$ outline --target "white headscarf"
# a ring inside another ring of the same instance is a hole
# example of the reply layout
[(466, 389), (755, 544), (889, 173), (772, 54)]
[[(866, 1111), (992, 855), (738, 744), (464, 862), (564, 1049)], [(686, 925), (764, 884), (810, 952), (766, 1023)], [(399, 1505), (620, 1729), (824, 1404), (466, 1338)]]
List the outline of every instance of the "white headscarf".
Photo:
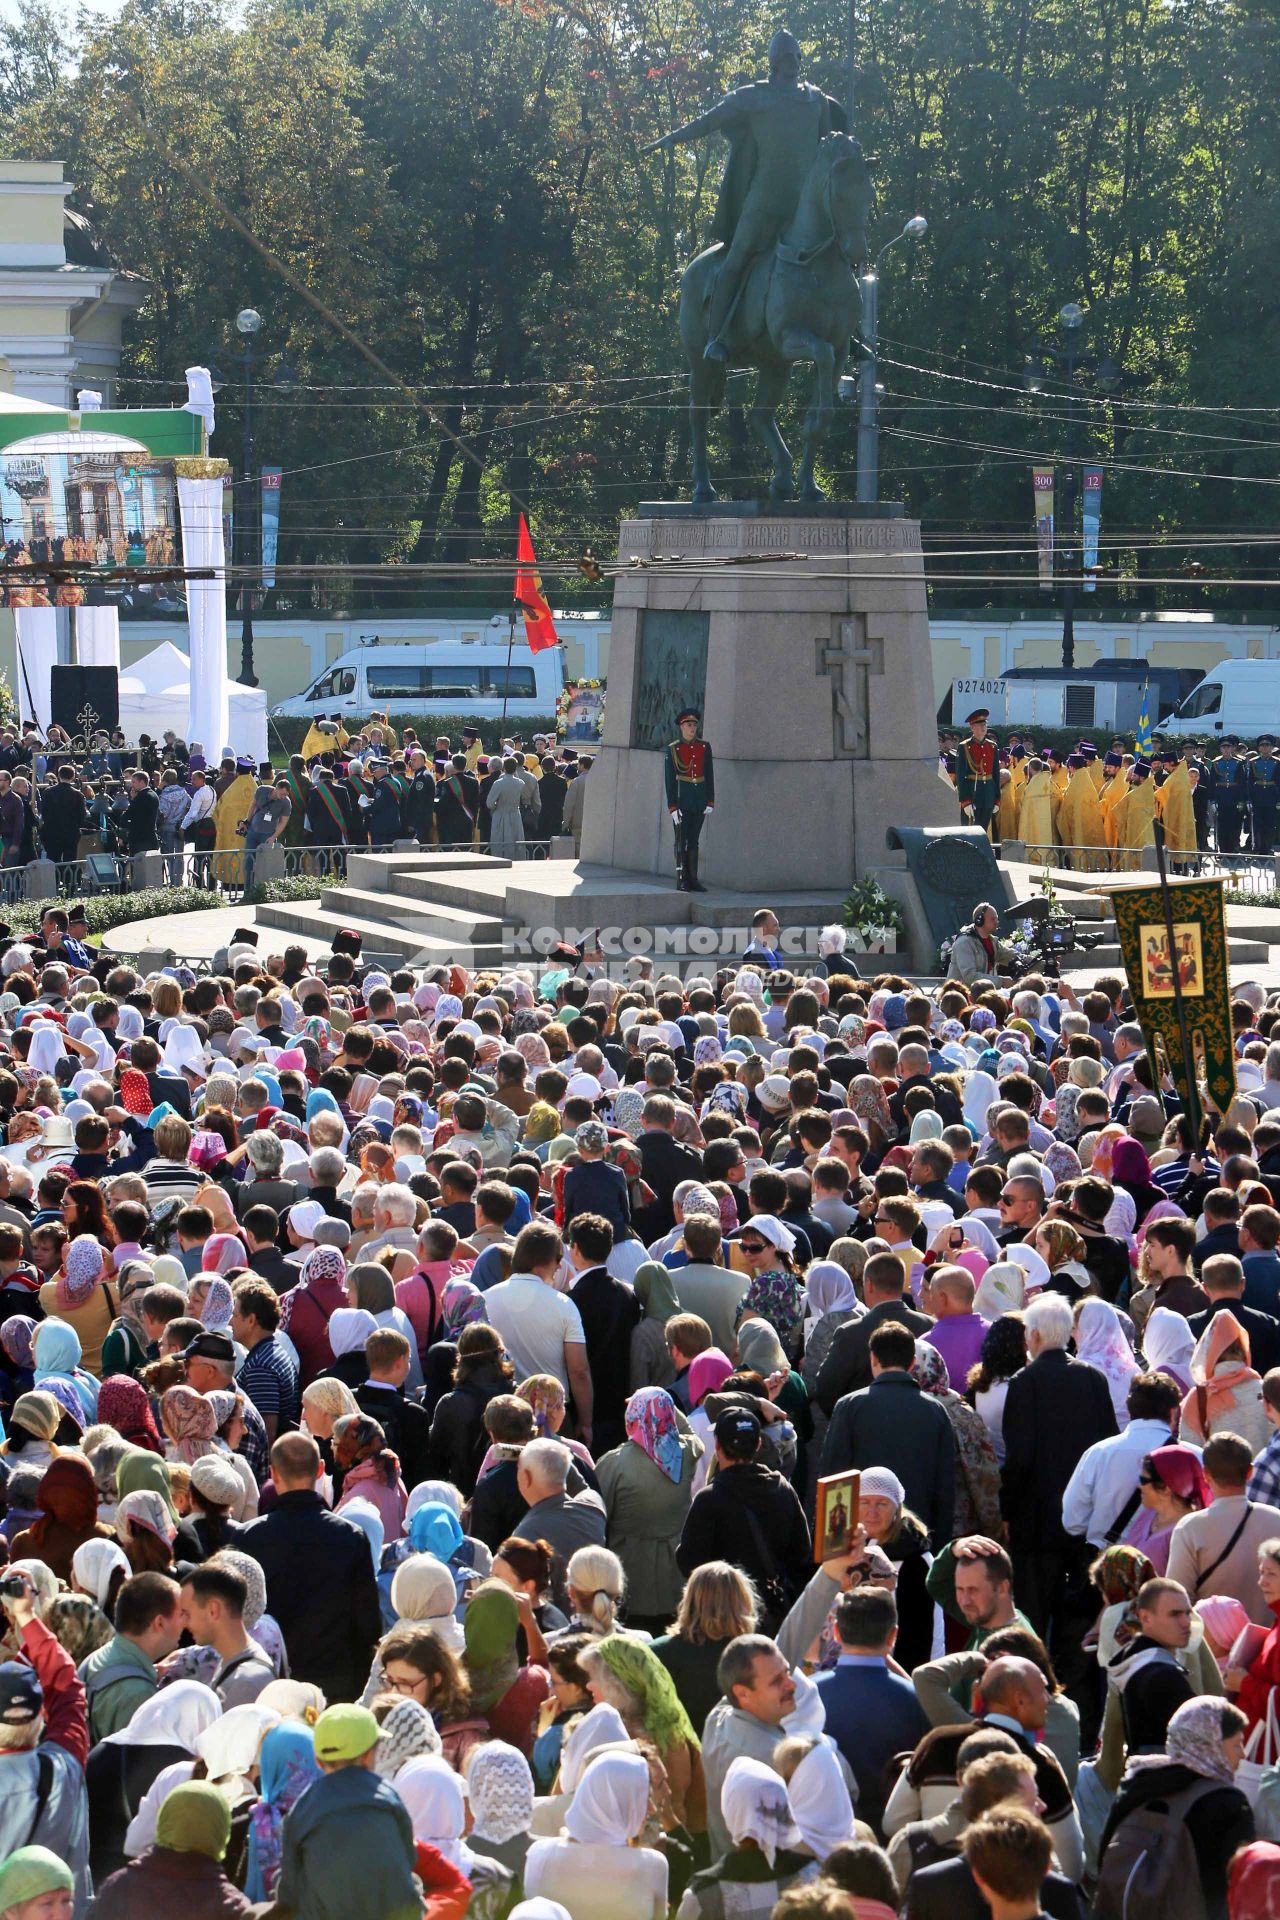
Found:
[(801, 1839), (821, 1863), (836, 1847), (854, 1838), (854, 1811), (836, 1750), (824, 1739), (817, 1744), (794, 1771), (789, 1782), (790, 1807)]
[(51, 1021), (37, 1021), (32, 1030), (32, 1038), (26, 1065), (38, 1073), (48, 1075), (53, 1074), (58, 1064), (67, 1057), (62, 1035), (58, 1027)]
[(181, 1025), (176, 1025), (166, 1039), (161, 1063), (163, 1071), (171, 1075), (180, 1075), (184, 1070), (192, 1072), (202, 1081), (208, 1077), (203, 1048), (193, 1027)]
[(267, 1732), (282, 1721), (282, 1714), (256, 1704), (245, 1704), (230, 1708), (200, 1736), (196, 1744), (197, 1755), (205, 1764), (210, 1781), (216, 1785), (233, 1806), (247, 1798), (256, 1797), (256, 1788), (249, 1776)]
[(588, 1758), (600, 1747), (630, 1744), (630, 1736), (617, 1709), (606, 1703), (599, 1703), (588, 1711), (571, 1729), (563, 1747), (559, 1782), (565, 1792), (572, 1793), (582, 1780)]
[(847, 1272), (838, 1262), (831, 1260), (819, 1260), (811, 1264), (806, 1273), (805, 1289), (810, 1319), (814, 1321), (831, 1312), (856, 1310), (859, 1304), (853, 1281)]
[(179, 1680), (160, 1690), (140, 1706), (125, 1727), (106, 1737), (106, 1743), (130, 1746), (152, 1746), (178, 1747), (193, 1756), (202, 1752), (202, 1741), (223, 1714), (221, 1702), (211, 1688), (194, 1680)]
[(469, 1854), (462, 1837), (465, 1825), (465, 1796), (461, 1779), (441, 1756), (423, 1755), (410, 1761), (396, 1773), (394, 1788), (409, 1815), (415, 1840), (435, 1847), (449, 1863), (464, 1871)]
[(755, 1759), (739, 1756), (732, 1761), (724, 1779), (721, 1796), (721, 1816), (735, 1846), (749, 1838), (755, 1841), (772, 1868), (779, 1849), (794, 1849), (801, 1839), (794, 1822), (786, 1784), (772, 1768)]
[(985, 1136), (987, 1110), (998, 1098), (998, 1089), (994, 1077), (985, 1071), (975, 1070), (968, 1075), (965, 1083), (963, 1099), (963, 1109), (965, 1120), (978, 1131), (979, 1137)]
[(573, 1920), (568, 1911), (561, 1903), (541, 1896), (536, 1896), (520, 1902), (509, 1915), (509, 1920)]
[(115, 1541), (94, 1537), (82, 1543), (75, 1551), (72, 1558), (72, 1574), (79, 1587), (92, 1596), (100, 1607), (106, 1609), (110, 1582), (117, 1568), (122, 1568), (128, 1578), (131, 1564)]
[(1195, 1336), (1185, 1316), (1165, 1307), (1157, 1306), (1151, 1310), (1143, 1329), (1142, 1347), (1148, 1371), (1157, 1371), (1167, 1367), (1175, 1368), (1184, 1384), (1190, 1380), (1190, 1364), (1195, 1345)]
[(368, 1337), (378, 1330), (374, 1315), (366, 1309), (338, 1308), (331, 1314), (328, 1324), (328, 1333), (331, 1350), (335, 1358), (363, 1348)]
[(116, 1036), (122, 1042), (130, 1043), (144, 1036), (144, 1023), (142, 1013), (139, 1008), (123, 1003), (119, 1008), (116, 1030)]
[(1006, 1314), (1020, 1311), (1025, 1303), (1025, 1277), (1023, 1267), (1016, 1261), (1002, 1258), (987, 1268), (980, 1281), (975, 1293), (973, 1311), (990, 1323)]
[(1129, 1383), (1140, 1368), (1114, 1306), (1102, 1299), (1090, 1298), (1085, 1303), (1078, 1318), (1076, 1337), (1077, 1358), (1095, 1367), (1107, 1380), (1119, 1426), (1122, 1430), (1129, 1422), (1127, 1399)]
[(489, 1842), (502, 1844), (530, 1831), (534, 1807), (534, 1783), (528, 1761), (518, 1749), (500, 1740), (487, 1740), (472, 1752), (467, 1777), (467, 1787), (473, 1810), (472, 1832), (478, 1843)]
[(757, 1232), (775, 1249), (789, 1255), (793, 1252), (796, 1244), (795, 1236), (784, 1224), (771, 1214), (758, 1214), (749, 1217), (749, 1226)]
[(639, 1833), (647, 1817), (650, 1791), (648, 1763), (637, 1753), (605, 1753), (593, 1763), (577, 1787), (564, 1821), (564, 1829), (576, 1842), (623, 1847)]

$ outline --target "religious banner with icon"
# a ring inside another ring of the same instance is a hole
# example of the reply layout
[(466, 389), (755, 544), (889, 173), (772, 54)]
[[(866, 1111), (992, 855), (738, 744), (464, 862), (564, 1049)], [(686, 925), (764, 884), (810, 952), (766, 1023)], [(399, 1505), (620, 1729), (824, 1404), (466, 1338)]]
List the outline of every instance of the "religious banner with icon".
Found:
[(1083, 472), (1083, 592), (1096, 591), (1100, 529), (1103, 469), (1089, 466)]
[(1174, 879), (1169, 882), (1173, 938), (1171, 947), (1161, 885), (1115, 887), (1111, 895), (1124, 965), (1154, 1075), (1165, 1070), (1155, 1051), (1161, 1041), (1168, 1069), (1185, 1101), (1188, 1095), (1177, 1009), (1179, 987), (1191, 1046), (1213, 1106), (1225, 1114), (1236, 1094), (1236, 1083), (1224, 898), (1225, 875), (1212, 878)]
[(1051, 590), (1053, 585), (1054, 544), (1054, 469), (1037, 467), (1033, 471), (1033, 482), (1039, 582), (1042, 589)]
[(821, 1478), (817, 1481), (814, 1536), (814, 1559), (819, 1564), (851, 1551), (859, 1517), (860, 1473), (855, 1470)]

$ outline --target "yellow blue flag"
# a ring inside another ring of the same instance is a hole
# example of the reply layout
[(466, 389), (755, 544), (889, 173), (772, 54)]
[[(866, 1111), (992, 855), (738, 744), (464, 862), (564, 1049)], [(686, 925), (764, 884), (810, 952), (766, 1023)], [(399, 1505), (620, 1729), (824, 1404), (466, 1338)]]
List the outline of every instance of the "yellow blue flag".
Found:
[(1136, 747), (1138, 754), (1148, 759), (1152, 756), (1152, 736), (1148, 700), (1148, 685), (1144, 683), (1136, 736)]

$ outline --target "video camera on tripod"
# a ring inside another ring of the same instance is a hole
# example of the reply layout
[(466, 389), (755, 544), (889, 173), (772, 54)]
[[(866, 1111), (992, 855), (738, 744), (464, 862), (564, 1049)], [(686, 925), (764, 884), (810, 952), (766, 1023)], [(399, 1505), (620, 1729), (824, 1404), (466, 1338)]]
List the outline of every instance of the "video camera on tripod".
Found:
[(1017, 958), (1018, 968), (1015, 979), (1030, 973), (1040, 973), (1052, 978), (1060, 978), (1063, 958), (1092, 951), (1104, 942), (1105, 935), (1102, 931), (1086, 932), (1081, 930), (1075, 917), (1042, 895), (1029, 900), (1015, 903), (1004, 911), (1002, 921), (1007, 939)]

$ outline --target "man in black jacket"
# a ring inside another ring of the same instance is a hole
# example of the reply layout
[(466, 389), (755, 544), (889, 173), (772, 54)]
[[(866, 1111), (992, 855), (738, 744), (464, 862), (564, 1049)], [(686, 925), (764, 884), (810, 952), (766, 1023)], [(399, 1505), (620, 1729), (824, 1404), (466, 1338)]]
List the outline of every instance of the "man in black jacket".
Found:
[(431, 1421), (424, 1408), (406, 1399), (404, 1388), (412, 1357), (409, 1339), (393, 1328), (379, 1328), (364, 1342), (369, 1378), (353, 1392), (359, 1408), (383, 1427), (388, 1448), (398, 1456), (404, 1485), (410, 1489), (427, 1477)]
[(86, 809), (83, 797), (76, 783), (74, 769), (69, 763), (59, 767), (56, 785), (44, 790), (41, 818), (41, 836), (46, 857), (58, 863), (68, 863), (77, 860), (80, 838), (86, 826)]
[(629, 1395), (631, 1334), (642, 1313), (634, 1289), (610, 1275), (606, 1263), (613, 1249), (614, 1235), (610, 1222), (598, 1214), (584, 1213), (574, 1218), (567, 1232), (569, 1258), (576, 1277), (568, 1295), (581, 1316), (593, 1389), (591, 1446), (596, 1459), (625, 1440), (625, 1408)]
[(862, 1317), (838, 1327), (818, 1374), (815, 1398), (830, 1417), (842, 1396), (871, 1385), (870, 1337), (882, 1325), (893, 1320), (906, 1327), (915, 1337), (922, 1337), (932, 1329), (933, 1321), (909, 1305), (904, 1297), (905, 1269), (896, 1254), (873, 1255), (866, 1265), (863, 1280), (867, 1311)]
[(125, 828), (129, 855), (159, 850), (159, 800), (146, 775), (136, 770), (130, 777), (130, 794), (125, 813)]
[(1096, 1595), (1091, 1600), (1085, 1570), (1092, 1551), (1087, 1542), (1068, 1536), (1063, 1525), (1063, 1493), (1085, 1449), (1118, 1431), (1109, 1384), (1102, 1372), (1066, 1354), (1074, 1323), (1069, 1301), (1047, 1292), (1031, 1302), (1025, 1314), (1029, 1364), (1011, 1380), (1002, 1423), (1006, 1450), (1001, 1482), (1001, 1508), (1007, 1524), (1018, 1605), (1044, 1640), (1053, 1632), (1052, 1650), (1061, 1675), (1064, 1662), (1077, 1679), (1083, 1659), (1081, 1644), (1086, 1621), (1075, 1616), (1087, 1607), (1089, 1621), (1096, 1615)]
[(1139, 1632), (1109, 1661), (1107, 1676), (1118, 1700), (1124, 1728), (1125, 1749), (1129, 1755), (1163, 1752), (1170, 1718), (1196, 1691), (1176, 1655), (1189, 1644), (1194, 1616), (1190, 1599), (1180, 1582), (1156, 1577), (1140, 1587), (1135, 1604)]
[(812, 1558), (811, 1533), (798, 1497), (782, 1475), (758, 1463), (763, 1428), (756, 1414), (737, 1406), (719, 1415), (714, 1429), (717, 1475), (696, 1495), (689, 1508), (676, 1552), (677, 1565), (685, 1577), (711, 1560), (729, 1560), (749, 1576), (762, 1599), (763, 1615), (774, 1632), (801, 1589)]
[(270, 1511), (248, 1526), (237, 1545), (264, 1568), (268, 1609), (281, 1627), (293, 1677), (319, 1685), (329, 1702), (357, 1700), (364, 1687), (381, 1629), (379, 1598), (368, 1538), (360, 1529), (326, 1507), (315, 1485), (323, 1468), (318, 1447), (309, 1435), (296, 1432), (278, 1438), (271, 1450), (271, 1475), (278, 1497)]
[(870, 1386), (842, 1397), (836, 1405), (826, 1439), (822, 1463), (824, 1476), (871, 1467), (887, 1468), (898, 1476), (906, 1490), (905, 1504), (930, 1530), (935, 1551), (951, 1540), (956, 1480), (956, 1447), (952, 1425), (940, 1401), (923, 1393), (910, 1371), (915, 1361), (915, 1336), (904, 1327), (889, 1320), (870, 1336), (870, 1361), (873, 1377)]
[(653, 1094), (646, 1099), (642, 1112), (643, 1129), (636, 1142), (642, 1160), (642, 1176), (655, 1195), (653, 1202), (635, 1212), (631, 1226), (647, 1247), (673, 1229), (675, 1221), (672, 1199), (675, 1189), (682, 1181), (701, 1179), (700, 1156), (674, 1139), (676, 1114), (674, 1101), (666, 1094)]

